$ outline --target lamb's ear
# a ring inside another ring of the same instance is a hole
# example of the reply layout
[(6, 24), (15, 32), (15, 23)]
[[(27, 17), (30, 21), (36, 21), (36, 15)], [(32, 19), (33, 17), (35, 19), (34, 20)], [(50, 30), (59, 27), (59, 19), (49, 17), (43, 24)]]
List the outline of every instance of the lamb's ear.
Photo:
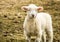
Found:
[(43, 7), (40, 6), (36, 8), (38, 9), (36, 10), (43, 11)]
[(21, 9), (25, 11), (29, 10), (28, 9), (28, 7), (26, 6), (22, 6)]

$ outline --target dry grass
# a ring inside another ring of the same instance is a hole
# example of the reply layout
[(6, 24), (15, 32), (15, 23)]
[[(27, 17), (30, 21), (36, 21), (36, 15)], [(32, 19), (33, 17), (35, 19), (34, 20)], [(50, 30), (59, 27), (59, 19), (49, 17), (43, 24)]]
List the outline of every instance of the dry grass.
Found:
[(47, 12), (51, 14), (53, 22), (54, 38), (54, 42), (60, 42), (60, 1), (56, 0), (51, 1), (53, 0), (40, 0), (42, 1), (38, 0), (0, 0), (0, 42), (24, 42), (25, 41), (24, 38), (25, 38), (23, 34), (23, 30), (22, 26), (24, 19), (24, 18), (26, 14), (26, 13), (21, 10), (21, 6), (26, 5), (33, 3), (37, 5), (38, 6), (43, 6), (44, 8), (44, 12)]

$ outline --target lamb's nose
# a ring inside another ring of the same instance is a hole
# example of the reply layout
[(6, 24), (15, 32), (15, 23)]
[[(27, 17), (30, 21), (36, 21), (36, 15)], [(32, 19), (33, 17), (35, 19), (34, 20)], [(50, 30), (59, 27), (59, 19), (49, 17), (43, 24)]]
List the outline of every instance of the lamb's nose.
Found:
[(31, 16), (34, 17), (34, 15)]

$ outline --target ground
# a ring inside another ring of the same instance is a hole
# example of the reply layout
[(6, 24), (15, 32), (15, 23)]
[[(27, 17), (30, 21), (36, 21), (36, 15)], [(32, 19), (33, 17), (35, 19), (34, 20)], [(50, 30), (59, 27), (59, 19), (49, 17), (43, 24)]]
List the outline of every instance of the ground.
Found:
[(0, 42), (25, 42), (25, 38), (23, 32), (23, 26), (22, 26), (24, 21), (25, 15), (26, 17), (26, 12), (21, 10), (21, 7), (24, 5), (28, 5), (32, 3), (37, 5), (38, 6), (43, 6), (44, 7), (44, 11), (42, 12), (48, 12), (52, 17), (53, 25), (54, 39), (53, 38), (54, 41), (52, 42), (60, 42), (60, 0), (0, 0)]

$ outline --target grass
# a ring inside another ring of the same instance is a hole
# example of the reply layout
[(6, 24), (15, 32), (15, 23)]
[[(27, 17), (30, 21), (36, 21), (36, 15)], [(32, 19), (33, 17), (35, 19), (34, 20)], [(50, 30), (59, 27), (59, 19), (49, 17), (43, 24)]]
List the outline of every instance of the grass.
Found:
[(53, 26), (54, 36), (54, 41), (52, 42), (60, 42), (60, 1), (55, 0), (57, 1), (52, 0), (54, 1), (50, 0), (51, 1), (45, 0), (46, 1), (42, 0), (41, 1), (39, 0), (24, 0), (26, 1), (22, 0), (0, 0), (0, 42), (25, 42), (25, 38), (23, 34), (23, 25), (22, 27), (24, 20), (24, 19), (26, 15), (26, 13), (21, 10), (21, 7), (24, 5), (28, 5), (32, 3), (36, 4), (38, 6), (43, 6), (44, 7), (44, 11), (42, 12), (47, 12), (51, 14), (53, 22)]

